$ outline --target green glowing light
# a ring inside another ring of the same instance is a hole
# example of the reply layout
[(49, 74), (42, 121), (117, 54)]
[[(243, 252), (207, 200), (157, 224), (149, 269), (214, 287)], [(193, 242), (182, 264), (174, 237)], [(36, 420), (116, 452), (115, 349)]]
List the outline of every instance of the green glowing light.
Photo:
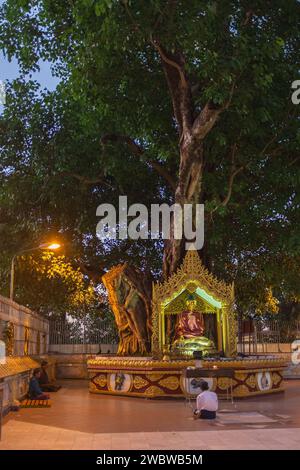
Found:
[(218, 301), (208, 294), (202, 289), (198, 287), (197, 286), (196, 292), (199, 296), (205, 300), (211, 305), (219, 309), (222, 307), (222, 303)]
[[(218, 301), (213, 297), (206, 292), (206, 291), (199, 287), (197, 287), (196, 291), (195, 291), (199, 297), (203, 298), (206, 301), (212, 306), (218, 309), (221, 309), (222, 307), (222, 303)], [(164, 303), (164, 307), (165, 307), (171, 303), (175, 299), (172, 299)], [(181, 290), (176, 297), (178, 297), (186, 290), (185, 288)]]

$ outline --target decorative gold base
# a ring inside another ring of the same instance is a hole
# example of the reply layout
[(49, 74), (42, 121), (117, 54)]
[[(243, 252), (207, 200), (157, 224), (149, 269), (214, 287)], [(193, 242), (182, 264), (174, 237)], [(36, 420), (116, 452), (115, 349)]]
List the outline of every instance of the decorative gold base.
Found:
[[(89, 389), (91, 393), (109, 394), (151, 398), (192, 396), (197, 394), (197, 383), (198, 379), (191, 384), (191, 379), (185, 379), (183, 372), (186, 368), (195, 366), (195, 360), (156, 360), (149, 358), (128, 358), (117, 357), (113, 358), (96, 358), (88, 361), (89, 381)], [(283, 391), (283, 372), (286, 367), (285, 360), (276, 358), (246, 359), (202, 361), (203, 370), (207, 370), (226, 369), (234, 370), (233, 379), (223, 377), (205, 378), (209, 383), (210, 389), (216, 392), (221, 397), (227, 397), (232, 387), (233, 397), (246, 397)]]

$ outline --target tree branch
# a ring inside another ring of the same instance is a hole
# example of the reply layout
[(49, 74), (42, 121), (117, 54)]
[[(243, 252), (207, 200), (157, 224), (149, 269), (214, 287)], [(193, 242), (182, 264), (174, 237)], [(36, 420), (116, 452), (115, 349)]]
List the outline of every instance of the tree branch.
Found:
[(163, 48), (158, 39), (153, 39), (151, 36), (150, 40), (154, 47), (157, 51), (161, 59), (169, 90), (171, 96), (174, 113), (175, 118), (179, 127), (179, 132), (181, 140), (190, 136), (193, 119), (193, 111), (192, 94), (191, 89), (185, 70), (185, 63), (183, 55), (179, 52), (173, 53), (168, 52)]
[(245, 18), (242, 24), (242, 26), (247, 26), (250, 22), (251, 24), (252, 17), (253, 19), (254, 11), (252, 10), (250, 10), (246, 12)]
[(222, 200), (221, 206), (225, 207), (228, 203), (231, 197), (233, 186), (234, 180), (237, 175), (244, 169), (244, 166), (242, 166), (238, 168), (230, 174), (228, 185), (228, 191), (226, 196), (223, 201)]
[(102, 281), (102, 277), (105, 272), (105, 266), (100, 264), (98, 268), (96, 269), (90, 265), (86, 264), (86, 262), (81, 259), (76, 259), (75, 261), (77, 266), (80, 270), (82, 274), (87, 276), (94, 284), (95, 285), (100, 284)]
[(288, 106), (287, 112), (281, 124), (280, 128), (276, 130), (276, 131), (269, 141), (267, 142), (263, 148), (259, 153), (259, 156), (264, 156), (264, 155), (268, 149), (282, 133), (286, 127), (289, 123), (291, 118), (295, 117), (296, 112), (293, 108), (292, 112), (289, 111), (291, 111), (289, 107)]
[(298, 156), (296, 157), (290, 162), (288, 166), (289, 166), (289, 167), (294, 165), (298, 160), (299, 162), (300, 156)]
[(183, 66), (176, 62), (174, 58), (173, 59), (168, 57), (167, 56), (162, 47), (157, 40), (151, 38), (151, 41), (154, 46), (159, 53), (160, 56), (163, 61), (167, 64), (173, 67), (178, 71), (182, 87), (184, 88), (188, 88), (188, 84), (184, 71)]
[(228, 190), (226, 195), (222, 202), (213, 209), (212, 208), (211, 214), (218, 210), (220, 207), (224, 207), (229, 203), (232, 193), (234, 181), (235, 177), (243, 170), (244, 170), (245, 166), (241, 166), (238, 168), (235, 167), (235, 162), (234, 164), (237, 146), (238, 145), (234, 144), (231, 149), (231, 171), (229, 176), (228, 185)]
[(56, 174), (56, 176), (68, 176), (76, 179), (82, 183), (86, 185), (91, 185), (102, 184), (110, 188), (112, 188), (113, 187), (102, 178), (104, 177), (89, 178), (79, 174), (72, 172), (64, 171)]
[(215, 124), (220, 114), (230, 106), (233, 96), (236, 83), (238, 76), (233, 81), (230, 91), (228, 100), (221, 106), (214, 105), (212, 101), (208, 101), (198, 116), (194, 121), (192, 131), (193, 140), (203, 140), (213, 127)]
[(117, 134), (107, 134), (101, 137), (101, 145), (105, 145), (111, 142), (112, 143), (126, 143), (128, 147), (132, 150), (135, 155), (141, 156), (145, 153), (143, 147), (138, 144), (131, 138), (125, 135)]
[(139, 31), (140, 30), (140, 26), (135, 21), (133, 15), (132, 15), (130, 10), (128, 6), (128, 0), (122, 0), (122, 3), (125, 9), (126, 13), (127, 14), (129, 19), (133, 26), (135, 31)]
[[(130, 148), (133, 153), (139, 157), (141, 157), (145, 154), (145, 150), (138, 144), (134, 140), (127, 136), (123, 135), (111, 134), (107, 134), (101, 138), (101, 144), (105, 145), (110, 142), (117, 143), (115, 142), (124, 143)], [(163, 165), (157, 161), (146, 159), (146, 163), (150, 165), (158, 174), (164, 178), (167, 183), (168, 183), (172, 190), (176, 190), (176, 181)]]
[(176, 189), (176, 182), (175, 180), (169, 172), (158, 162), (152, 160), (148, 161), (150, 160), (147, 161), (152, 168), (156, 170), (156, 172), (166, 180), (171, 188), (171, 189), (175, 191)]
[(192, 131), (193, 139), (203, 140), (212, 128), (217, 120), (223, 108), (218, 108), (214, 106), (212, 102), (208, 102), (204, 107), (198, 116), (195, 120), (193, 124)]

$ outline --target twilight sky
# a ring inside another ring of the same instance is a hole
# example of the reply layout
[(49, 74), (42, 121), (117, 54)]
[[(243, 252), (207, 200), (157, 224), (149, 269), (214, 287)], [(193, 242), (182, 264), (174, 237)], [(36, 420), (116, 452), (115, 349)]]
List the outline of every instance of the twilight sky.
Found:
[[(46, 62), (40, 62), (40, 72), (33, 73), (31, 78), (39, 82), (42, 88), (46, 88), (51, 91), (55, 89), (57, 84), (59, 80), (51, 75), (50, 64)], [(5, 58), (2, 51), (0, 49), (0, 81), (9, 81), (14, 79), (18, 77), (19, 73), (19, 69), (17, 61), (13, 59), (10, 63)], [(0, 103), (0, 114), (4, 108)], [(4, 2), (4, 0), (0, 0), (0, 7)]]

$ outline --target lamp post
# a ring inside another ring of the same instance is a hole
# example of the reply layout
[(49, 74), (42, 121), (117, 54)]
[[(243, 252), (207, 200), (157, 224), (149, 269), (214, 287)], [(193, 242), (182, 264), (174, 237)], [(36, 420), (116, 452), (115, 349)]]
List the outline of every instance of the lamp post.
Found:
[(14, 288), (15, 268), (15, 262), (17, 257), (26, 253), (31, 252), (38, 250), (54, 250), (58, 249), (62, 246), (61, 245), (57, 243), (54, 243), (50, 244), (40, 244), (39, 246), (24, 250), (23, 250), (19, 252), (14, 255), (11, 261), (10, 284), (10, 299), (13, 300), (14, 294)]

